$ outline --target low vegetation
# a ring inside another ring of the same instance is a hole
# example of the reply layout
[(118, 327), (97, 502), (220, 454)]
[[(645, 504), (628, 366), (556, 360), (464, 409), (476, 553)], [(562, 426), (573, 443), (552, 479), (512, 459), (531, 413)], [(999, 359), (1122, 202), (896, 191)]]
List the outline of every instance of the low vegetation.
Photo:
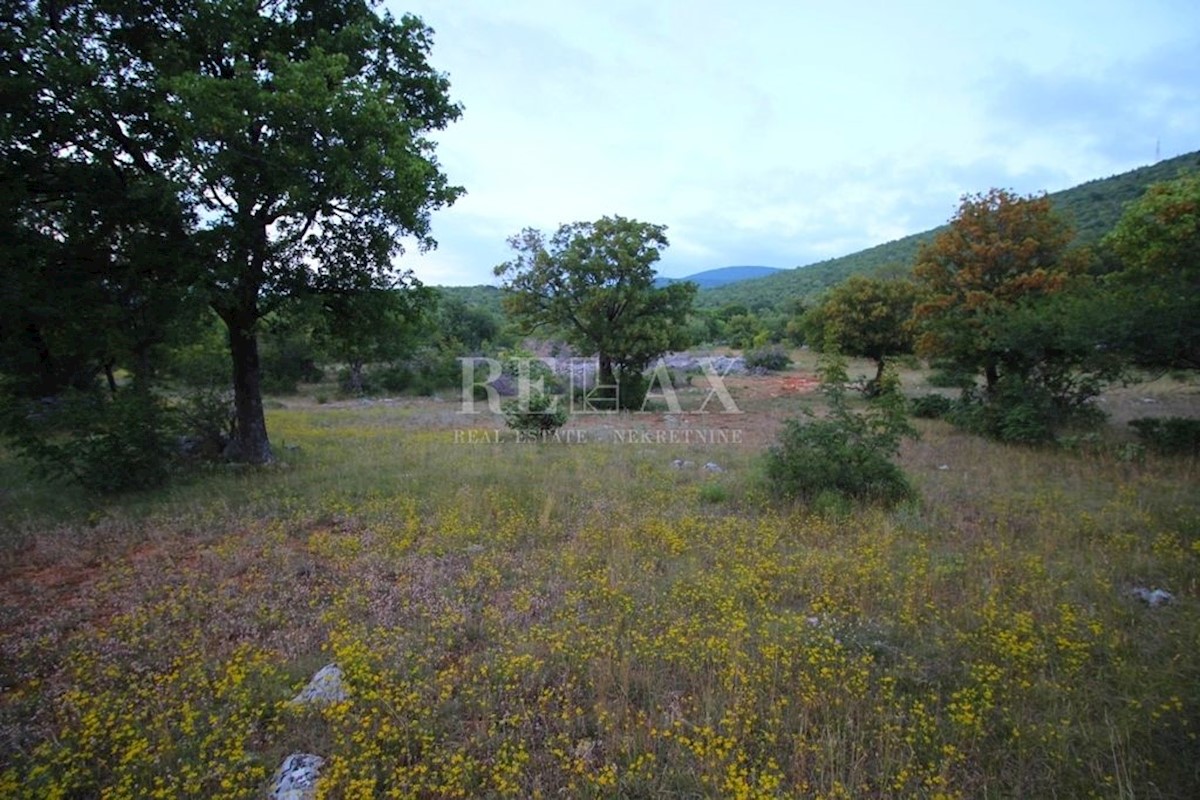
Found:
[[(592, 437), (577, 444), (519, 443), (489, 418), (464, 418), (450, 399), (319, 406), (296, 401), (268, 413), (284, 462), (269, 468), (223, 468), (167, 489), (106, 501), (25, 478), (10, 457), (2, 459), (4, 524), (0, 793), (7, 797), (261, 797), (270, 773), (290, 751), (324, 755), (321, 797), (613, 797), (1192, 797), (1200, 783), (1200, 665), (1191, 655), (1200, 630), (1196, 582), (1200, 561), (1200, 476), (1194, 458), (1120, 455), (1121, 431), (1079, 453), (1015, 448), (965, 434), (940, 421), (917, 421), (921, 438), (904, 442), (897, 459), (920, 499), (888, 511), (769, 501), (759, 458), (783, 419), (805, 406), (826, 413), (818, 394), (773, 398), (759, 389), (778, 378), (753, 376), (729, 382), (747, 435), (744, 445), (632, 445), (606, 437), (605, 418), (573, 418), (565, 428)], [(1116, 417), (1189, 402), (1196, 384), (1163, 382), (1105, 396)], [(287, 703), (318, 667), (333, 660), (347, 673), (349, 700), (310, 710)], [(1173, 601), (1154, 609), (1128, 593), (1138, 587), (1168, 590)], [(634, 414), (618, 425), (661, 430), (665, 416)], [(673, 468), (676, 459), (721, 463), (722, 473)], [(905, 372), (906, 390), (919, 389), (925, 374)]]

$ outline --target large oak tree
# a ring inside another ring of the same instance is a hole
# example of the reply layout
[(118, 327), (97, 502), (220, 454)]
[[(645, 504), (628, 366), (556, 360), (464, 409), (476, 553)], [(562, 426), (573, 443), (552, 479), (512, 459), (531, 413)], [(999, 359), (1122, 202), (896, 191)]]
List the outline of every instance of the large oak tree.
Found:
[[(406, 235), (422, 248), (433, 246), (428, 215), (461, 194), (441, 173), (429, 135), (457, 118), (461, 111), (448, 97), (448, 80), (428, 64), (432, 33), (418, 18), (379, 15), (363, 0), (171, 0), (151, 6), (129, 0), (36, 3), (6, 2), (4, 37), (12, 39), (5, 89), (22, 102), (25, 123), (5, 129), (5, 203), (16, 212), (19, 246), (32, 242), (48, 267), (42, 283), (66, 276), (73, 291), (79, 223), (64, 228), (63, 221), (109, 219), (113, 208), (129, 209), (118, 230), (96, 245), (90, 274), (105, 289), (125, 273), (166, 288), (163, 310), (184, 299), (210, 304), (228, 328), (237, 423), (228, 456), (258, 464), (272, 459), (263, 413), (256, 332), (262, 317), (296, 296), (314, 293), (346, 294), (406, 283), (406, 275), (393, 267)], [(157, 256), (147, 259), (130, 233), (152, 238)], [(69, 217), (50, 201), (65, 191), (73, 206)], [(104, 175), (109, 189), (80, 191)], [(130, 197), (154, 206), (150, 211), (130, 207)], [(43, 257), (55, 248), (68, 250), (49, 263)], [(48, 209), (57, 215), (51, 225), (38, 217)], [(39, 178), (43, 175), (58, 176), (61, 187)]]

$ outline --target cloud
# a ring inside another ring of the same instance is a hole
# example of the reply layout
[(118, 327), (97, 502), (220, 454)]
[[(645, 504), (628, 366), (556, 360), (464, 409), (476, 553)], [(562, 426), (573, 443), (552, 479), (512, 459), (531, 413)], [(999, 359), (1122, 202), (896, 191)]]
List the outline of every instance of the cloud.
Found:
[(441, 2), (414, 0), (410, 5), (438, 30), (431, 60), (450, 74), (453, 97), (465, 104), (464, 118), (439, 136), (439, 157), (451, 179), (469, 192), (452, 208), (433, 215), (438, 251), (410, 259), (419, 276), (432, 283), (490, 283), (492, 267), (510, 257), (504, 239), (527, 225), (552, 232), (559, 224), (616, 213), (668, 226), (672, 244), (660, 268), (675, 276), (727, 264), (803, 265), (933, 227), (952, 216), (960, 195), (999, 186), (1025, 193), (1058, 189), (1152, 161), (1157, 139), (1166, 158), (1200, 145), (1200, 37), (1200, 14), (1187, 3), (1068, 0), (970, 8), (937, 3), (875, 4), (855, 10), (779, 2), (749, 4), (710, 0), (682, 3)]

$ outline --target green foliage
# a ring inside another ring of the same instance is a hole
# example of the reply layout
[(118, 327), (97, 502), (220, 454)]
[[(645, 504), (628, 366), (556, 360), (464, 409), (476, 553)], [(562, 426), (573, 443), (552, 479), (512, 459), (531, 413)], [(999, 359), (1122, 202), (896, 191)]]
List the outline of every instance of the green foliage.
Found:
[(406, 360), (369, 366), (361, 376), (360, 389), (354, 390), (350, 368), (343, 368), (338, 375), (340, 389), (347, 394), (377, 394), (381, 392), (428, 396), (441, 391), (461, 387), (461, 367), (455, 357), (436, 347), (425, 347)]
[(966, 372), (951, 362), (936, 360), (932, 363), (932, 369), (924, 380), (929, 386), (937, 388), (953, 388), (962, 389), (974, 386), (976, 382), (976, 375), (972, 372)]
[(779, 371), (787, 368), (792, 362), (788, 353), (781, 345), (775, 344), (749, 350), (743, 355), (745, 364), (748, 369), (760, 369), (768, 371)]
[(178, 419), (162, 399), (148, 392), (124, 389), (111, 396), (107, 393), (70, 391), (48, 401), (23, 401), (10, 396), (0, 411), (0, 430), (19, 456), (33, 467), (35, 473), (48, 479), (72, 481), (91, 491), (105, 494), (158, 487), (169, 477), (177, 449)]
[(697, 496), (700, 502), (705, 504), (718, 505), (727, 502), (731, 496), (728, 488), (722, 484), (714, 481), (710, 481), (700, 485), (697, 491)]
[(1008, 443), (1033, 445), (1053, 443), (1063, 429), (1091, 429), (1103, 422), (1105, 415), (1098, 407), (1086, 402), (1066, 401), (1053, 393), (1049, 387), (1035, 378), (1011, 374), (1002, 377), (993, 391), (985, 394), (976, 390), (966, 390), (947, 417), (956, 425), (971, 432)]
[(1200, 171), (1152, 186), (1139, 200), (1132, 204), (1104, 242), (1117, 258), (1121, 269), (1106, 277), (1106, 284), (1114, 293), (1123, 326), (1114, 343), (1128, 353), (1139, 364), (1156, 367), (1200, 367), (1200, 316), (1195, 312), (1200, 305)]
[(165, 349), (162, 369), (164, 377), (188, 387), (226, 387), (230, 385), (231, 368), (228, 342), (224, 327), (210, 311), (187, 340)]
[(1200, 456), (1200, 419), (1173, 417), (1163, 418), (1140, 418), (1132, 420), (1128, 423), (1135, 431), (1142, 443), (1149, 449), (1160, 454)]
[(292, 325), (272, 326), (260, 336), (260, 362), (262, 391), (267, 394), (284, 395), (295, 394), (300, 383), (312, 383), (322, 381), (325, 376), (317, 363), (321, 356), (308, 330)]
[(366, 364), (393, 361), (409, 354), (415, 349), (421, 326), (433, 319), (437, 295), (407, 275), (396, 287), (368, 289), (308, 298), (307, 309), (312, 318), (313, 342), (331, 359), (346, 366), (343, 390), (356, 395), (368, 393), (364, 383), (364, 373)]
[(943, 418), (949, 414), (956, 404), (952, 399), (940, 394), (928, 394), (910, 400), (910, 407), (912, 415), (917, 418), (936, 419)]
[(667, 244), (665, 227), (615, 216), (593, 222), (579, 222), (561, 226), (549, 241), (537, 230), (526, 229), (509, 240), (517, 258), (496, 267), (495, 272), (504, 282), (506, 308), (526, 329), (549, 328), (580, 352), (598, 354), (600, 384), (622, 388), (614, 403), (624, 409), (638, 408), (645, 394), (641, 374), (654, 359), (670, 350), (686, 347), (686, 323), (696, 289), (691, 283), (675, 283), (656, 289), (653, 265)]
[(911, 352), (914, 339), (908, 324), (917, 300), (917, 288), (909, 280), (884, 280), (854, 275), (831, 290), (819, 305), (809, 310), (803, 318), (807, 341), (825, 342), (831, 335), (841, 353), (869, 358), (877, 362), (877, 372), (873, 382), (877, 384), (882, 376), (886, 358)]
[(829, 405), (826, 418), (792, 419), (786, 421), (778, 442), (767, 453), (766, 470), (771, 492), (777, 496), (812, 501), (826, 493), (888, 505), (912, 497), (913, 490), (902, 470), (893, 460), (897, 456), (902, 438), (916, 435), (908, 420), (898, 380), (890, 369), (885, 371), (878, 396), (862, 411), (850, 409), (846, 387), (846, 362), (829, 341), (821, 362), (821, 391)]
[(561, 397), (534, 390), (527, 395), (506, 402), (502, 407), (507, 427), (525, 436), (536, 437), (551, 433), (564, 425), (568, 418), (568, 413)]
[[(260, 320), (297, 296), (316, 294), (334, 298), (408, 282), (393, 266), (405, 237), (432, 248), (429, 214), (462, 194), (440, 171), (431, 134), (457, 119), (461, 111), (448, 97), (448, 79), (427, 64), (432, 35), (416, 17), (379, 14), (366, 2), (313, 5), (299, 0), (265, 3), (182, 0), (165, 13), (148, 13), (143, 3), (87, 1), (56, 5), (51, 15), (36, 4), (12, 4), (4, 32), (16, 116), (7, 115), (1, 145), (7, 174), (27, 176), (27, 185), (3, 192), (5, 263), (35, 262), (19, 294), (36, 300), (64, 276), (44, 265), (69, 264), (77, 325), (61, 314), (39, 314), (16, 359), (45, 379), (35, 390), (82, 384), (123, 357), (145, 362), (168, 324), (189, 304), (208, 303), (227, 327), (239, 419), (232, 456), (260, 463), (272, 459), (263, 414), (256, 334)], [(286, 388), (290, 376), (275, 376), (276, 388)]]
[(529, 350), (519, 347), (514, 347), (501, 352), (502, 374), (510, 379), (514, 387), (519, 387), (522, 377), (535, 387), (540, 385), (541, 390), (555, 395), (564, 388), (559, 376), (544, 362)]
[(221, 457), (234, 434), (236, 421), (232, 392), (226, 389), (220, 389), (211, 386), (195, 388), (183, 395), (176, 408), (186, 449), (184, 455), (212, 460)]
[(497, 287), (481, 286), (477, 287), (441, 287), (436, 290), (439, 294), (435, 328), (436, 334), (462, 357), (485, 354), (490, 348), (515, 344), (514, 338), (504, 332), (506, 321), (501, 301), (501, 292)]

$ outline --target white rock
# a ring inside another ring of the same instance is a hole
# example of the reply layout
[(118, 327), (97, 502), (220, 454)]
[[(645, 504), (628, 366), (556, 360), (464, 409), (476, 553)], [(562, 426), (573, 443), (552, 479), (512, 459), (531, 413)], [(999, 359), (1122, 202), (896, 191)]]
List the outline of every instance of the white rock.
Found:
[(1173, 595), (1168, 591), (1161, 589), (1155, 589), (1151, 590), (1144, 587), (1136, 587), (1130, 590), (1129, 594), (1134, 597), (1143, 601), (1152, 608), (1169, 603), (1173, 600)]
[(347, 699), (347, 693), (343, 683), (341, 669), (335, 664), (329, 664), (319, 670), (312, 678), (309, 683), (291, 702), (299, 704), (321, 704), (339, 702)]
[(718, 473), (724, 472), (724, 469), (714, 462), (707, 462), (704, 466), (704, 470), (711, 472)]
[(268, 796), (269, 800), (313, 800), (316, 795), (316, 786), (320, 770), (324, 763), (324, 758), (313, 754), (293, 753), (287, 757), (276, 771), (272, 781), (272, 788)]

